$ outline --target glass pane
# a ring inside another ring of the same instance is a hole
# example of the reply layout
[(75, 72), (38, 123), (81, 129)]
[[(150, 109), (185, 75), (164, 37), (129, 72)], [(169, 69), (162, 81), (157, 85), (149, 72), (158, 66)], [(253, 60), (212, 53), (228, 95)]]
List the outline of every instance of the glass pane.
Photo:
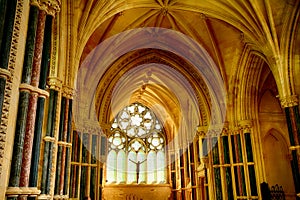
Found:
[(147, 165), (148, 163), (147, 170), (148, 173), (147, 178), (147, 183), (152, 184), (150, 183), (155, 183), (156, 181), (156, 170), (157, 166), (156, 159), (157, 161), (155, 152), (151, 151), (148, 155), (147, 161), (148, 159)]
[(116, 171), (117, 173), (117, 157), (116, 152), (112, 150), (108, 153), (107, 162), (107, 176), (106, 174), (107, 178), (107, 182), (110, 183), (115, 183), (116, 181), (117, 175)]
[(126, 172), (126, 159), (127, 161), (126, 157), (125, 152), (122, 150), (118, 152), (117, 161), (117, 182), (120, 183), (124, 183), (126, 182), (125, 178)]
[(147, 163), (147, 159), (146, 155), (143, 151), (139, 151), (137, 155), (137, 159), (139, 163), (140, 161), (139, 174), (139, 183), (146, 183), (146, 179)]
[(160, 151), (157, 154), (157, 182), (159, 183), (163, 183), (167, 182), (165, 180), (165, 156), (164, 152)]
[(128, 163), (127, 173), (127, 183), (135, 183), (137, 181), (136, 178), (136, 164), (133, 162), (137, 162), (137, 156), (135, 152), (131, 151), (130, 153), (129, 151), (128, 158), (127, 165)]

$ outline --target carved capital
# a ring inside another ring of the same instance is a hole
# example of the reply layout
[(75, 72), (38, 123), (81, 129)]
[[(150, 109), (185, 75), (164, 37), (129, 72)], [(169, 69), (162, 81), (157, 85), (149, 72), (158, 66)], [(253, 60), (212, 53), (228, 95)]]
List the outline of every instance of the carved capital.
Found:
[(55, 16), (56, 13), (60, 11), (60, 9), (61, 1), (59, 0), (31, 0), (31, 5), (39, 7), (40, 10), (43, 10), (47, 12), (47, 14), (54, 16)]
[(205, 137), (206, 134), (208, 130), (208, 126), (198, 126), (197, 129), (197, 136), (200, 137)]
[(244, 133), (250, 133), (251, 131), (252, 124), (252, 120), (243, 120), (239, 122), (239, 125), (241, 129)]
[(63, 84), (62, 91), (62, 95), (67, 98), (69, 99), (73, 99), (74, 94), (75, 90), (72, 88), (68, 86), (64, 85)]
[(56, 77), (49, 77), (47, 81), (47, 83), (50, 89), (57, 90), (55, 91), (60, 91), (62, 87), (62, 81)]
[(284, 108), (288, 107), (292, 107), (297, 106), (299, 102), (298, 97), (297, 95), (292, 95), (283, 97), (278, 98), (280, 99), (281, 106)]
[(235, 135), (240, 134), (241, 130), (241, 127), (237, 126), (232, 126), (234, 127), (231, 127), (229, 131), (230, 135)]

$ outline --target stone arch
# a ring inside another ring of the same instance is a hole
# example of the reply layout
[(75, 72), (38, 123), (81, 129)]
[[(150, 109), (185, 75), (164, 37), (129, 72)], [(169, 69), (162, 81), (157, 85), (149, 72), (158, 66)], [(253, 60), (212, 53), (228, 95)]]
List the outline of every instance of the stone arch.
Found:
[(291, 157), (289, 148), (289, 143), (282, 133), (276, 129), (272, 128), (267, 133), (262, 140), (262, 144), (264, 161), (266, 178), (266, 182), (271, 186), (277, 184), (283, 186), (284, 190), (286, 194), (286, 199), (292, 199), (292, 194), (294, 193), (293, 178), (291, 169), (290, 162)]
[(255, 87), (255, 85), (258, 85), (261, 72), (263, 67), (267, 67), (265, 60), (263, 55), (256, 51), (253, 51), (249, 45), (245, 45), (244, 49), (243, 54), (240, 61), (240, 67), (237, 71), (234, 79), (233, 80), (232, 88), (230, 88), (231, 93), (230, 100), (232, 110), (231, 121), (236, 121), (236, 122), (245, 120), (254, 119), (257, 112), (258, 112), (257, 107), (257, 103), (258, 91)]

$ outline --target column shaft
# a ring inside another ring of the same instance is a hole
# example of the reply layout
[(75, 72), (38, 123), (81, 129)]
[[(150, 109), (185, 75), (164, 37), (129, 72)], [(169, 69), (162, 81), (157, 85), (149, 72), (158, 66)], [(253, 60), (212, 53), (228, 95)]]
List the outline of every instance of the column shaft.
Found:
[[(59, 190), (59, 194), (62, 195), (63, 195), (64, 187), (65, 170), (66, 156), (66, 146), (63, 146), (62, 149), (62, 153), (61, 170), (60, 177)], [(67, 99), (65, 99), (64, 120), (63, 123), (63, 136), (62, 140), (65, 142), (67, 142), (68, 128), (68, 120), (69, 104), (69, 100)]]
[[(0, 53), (0, 68), (7, 69), (8, 69), (9, 56), (10, 52), (12, 37), (13, 30), (14, 24), (15, 14), (16, 10), (17, 0), (11, 0), (4, 2), (2, 2), (6, 0), (1, 0), (1, 4), (2, 8), (5, 8), (5, 13), (2, 14), (2, 16), (5, 16), (5, 20), (3, 22), (3, 32), (1, 33), (2, 35), (0, 39), (1, 40)], [(3, 11), (2, 9), (1, 12)]]
[[(21, 187), (29, 187), (29, 181), (31, 162), (33, 142), (35, 125), (38, 94), (33, 92), (30, 96), (29, 105), (27, 117), (26, 129), (24, 145), (24, 149), (22, 161), (22, 166), (20, 184)], [(35, 50), (34, 52), (32, 72), (31, 79), (31, 86), (38, 87), (40, 76), (41, 65), (44, 36), (44, 32), (46, 17), (46, 11), (40, 10), (38, 17), (38, 22), (36, 36)]]
[[(30, 175), (30, 182), (29, 186), (32, 187), (37, 187), (38, 169), (40, 157), (40, 151), (42, 132), (42, 128), (44, 116), (45, 108), (44, 110), (45, 102), (45, 98), (41, 97), (38, 98), (38, 99), (36, 119), (34, 135), (33, 148), (33, 152), (31, 164)], [(45, 90), (46, 86), (47, 74), (49, 70), (48, 68), (50, 61), (51, 42), (52, 16), (48, 15), (47, 14), (46, 20), (43, 51), (42, 56), (40, 77), (39, 86), (40, 89)]]
[[(293, 148), (295, 145), (299, 145), (297, 135), (297, 130), (299, 130), (299, 127), (298, 129), (297, 125), (294, 112), (296, 110), (292, 108), (294, 107), (286, 107), (285, 110), (288, 128), (290, 143)], [(292, 154), (291, 152), (292, 158), (291, 162), (292, 172), (294, 180), (295, 189), (296, 193), (300, 193), (300, 179), (298, 161), (297, 151), (296, 149), (292, 149)], [(296, 199), (300, 199), (299, 197)]]
[[(51, 141), (45, 141), (44, 154), (43, 166), (42, 173), (41, 192), (43, 194), (47, 194), (49, 193), (50, 181), (50, 173), (49, 169), (51, 169), (52, 163), (52, 155), (51, 151), (53, 146)], [(50, 94), (48, 106), (48, 115), (47, 122), (46, 137), (53, 137), (54, 135), (55, 125), (57, 96), (57, 92), (51, 89)]]
[(10, 176), (9, 185), (11, 187), (17, 187), (19, 186), (20, 176), (22, 161), (22, 157), (24, 140), (26, 125), (26, 118), (28, 109), (29, 93), (27, 92), (20, 92), (18, 111), (15, 136), (14, 142), (13, 153)]

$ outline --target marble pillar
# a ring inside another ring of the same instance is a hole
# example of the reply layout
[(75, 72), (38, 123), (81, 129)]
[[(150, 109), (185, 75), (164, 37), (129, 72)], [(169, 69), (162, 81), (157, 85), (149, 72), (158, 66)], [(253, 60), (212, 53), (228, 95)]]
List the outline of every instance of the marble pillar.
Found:
[(291, 157), (292, 157), (291, 161), (291, 165), (294, 182), (295, 188), (295, 190), (297, 194), (297, 200), (299, 200), (300, 198), (300, 180), (299, 167), (299, 163), (300, 157), (299, 159), (300, 143), (300, 121), (298, 105), (299, 106), (298, 98), (296, 95), (292, 95), (286, 97), (280, 98), (281, 104), (285, 111), (288, 129), (290, 142)]
[[(30, 181), (29, 186), (32, 187), (37, 187), (38, 170), (40, 155), (40, 151), (43, 121), (44, 116), (45, 98), (41, 97), (38, 98), (36, 117), (35, 129), (34, 133), (33, 150), (31, 150), (35, 153), (32, 155), (31, 163), (30, 176)], [(47, 14), (46, 21), (44, 43), (42, 58), (41, 69), (40, 77), (39, 86), (40, 89), (45, 90), (46, 86), (47, 74), (49, 70), (51, 46), (51, 34), (52, 20), (52, 16), (48, 15)]]
[[(29, 187), (29, 181), (31, 162), (33, 142), (35, 123), (36, 116), (37, 102), (39, 94), (32, 92), (30, 95), (27, 117), (26, 129), (24, 141), (24, 145), (22, 161), (22, 166), (20, 182), (21, 187)], [(42, 54), (44, 37), (44, 31), (47, 11), (41, 10), (39, 12), (38, 19), (35, 48), (33, 60), (32, 74), (31, 77), (31, 85), (34, 87), (38, 87), (39, 83), (41, 67)]]
[[(14, 141), (13, 154), (11, 166), (11, 170), (9, 183), (9, 187), (19, 187), (20, 176), (22, 160), (23, 149), (24, 141), (26, 126), (26, 120), (28, 108), (30, 92), (26, 87), (21, 87), (20, 92), (18, 110), (15, 137)], [(22, 81), (21, 79), (22, 84), (29, 84), (31, 79), (32, 62), (34, 53), (33, 52), (35, 43), (35, 39), (37, 24), (38, 12), (38, 8), (32, 7), (30, 10), (28, 30), (27, 33), (26, 46), (23, 66)]]

